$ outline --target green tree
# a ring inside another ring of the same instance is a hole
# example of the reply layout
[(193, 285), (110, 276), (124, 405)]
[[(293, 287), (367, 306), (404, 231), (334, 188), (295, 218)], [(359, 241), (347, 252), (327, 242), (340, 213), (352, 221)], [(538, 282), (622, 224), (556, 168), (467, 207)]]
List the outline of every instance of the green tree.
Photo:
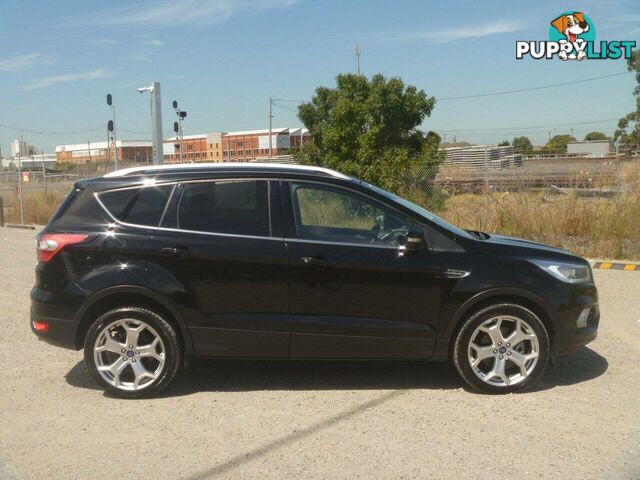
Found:
[(571, 135), (567, 134), (563, 134), (559, 135), (556, 135), (550, 139), (550, 140), (543, 148), (544, 153), (566, 153), (567, 149), (567, 144), (570, 142), (576, 141), (576, 138)]
[(584, 142), (585, 141), (608, 140), (609, 138), (608, 136), (601, 132), (600, 132), (594, 131), (596, 132), (591, 132), (586, 134), (584, 138)]
[(510, 144), (511, 143), (507, 140), (502, 140), (504, 141), (500, 141), (498, 144), (499, 147), (505, 146), (509, 146)]
[(325, 166), (362, 179), (386, 189), (398, 192), (404, 188), (408, 179), (420, 176), (433, 177), (441, 156), (438, 151), (440, 137), (431, 131), (425, 136), (418, 128), (426, 117), (431, 115), (436, 100), (414, 86), (407, 85), (399, 78), (386, 78), (378, 73), (369, 80), (364, 75), (343, 74), (336, 78), (337, 88), (318, 87), (311, 101), (301, 104), (298, 109), (299, 117), (313, 137), (313, 142), (308, 142), (297, 157), (303, 162)]
[(515, 137), (512, 141), (512, 145), (514, 148), (514, 153), (527, 154), (533, 151), (533, 146), (529, 138), (525, 136), (521, 136), (519, 137)]
[(638, 83), (632, 92), (635, 97), (635, 110), (619, 120), (617, 129), (614, 135), (614, 139), (620, 141), (621, 144), (626, 145), (635, 150), (640, 149), (640, 51), (636, 50), (628, 61), (628, 71), (635, 71), (635, 78)]

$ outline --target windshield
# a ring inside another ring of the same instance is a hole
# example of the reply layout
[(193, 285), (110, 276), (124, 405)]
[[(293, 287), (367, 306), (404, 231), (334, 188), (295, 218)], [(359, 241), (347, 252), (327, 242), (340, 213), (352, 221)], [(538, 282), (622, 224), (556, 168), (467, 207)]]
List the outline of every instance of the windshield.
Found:
[(422, 217), (450, 231), (456, 235), (466, 238), (473, 238), (470, 234), (464, 230), (454, 225), (453, 225), (424, 208), (408, 200), (366, 182), (359, 180), (360, 183), (372, 189), (381, 195), (407, 208)]

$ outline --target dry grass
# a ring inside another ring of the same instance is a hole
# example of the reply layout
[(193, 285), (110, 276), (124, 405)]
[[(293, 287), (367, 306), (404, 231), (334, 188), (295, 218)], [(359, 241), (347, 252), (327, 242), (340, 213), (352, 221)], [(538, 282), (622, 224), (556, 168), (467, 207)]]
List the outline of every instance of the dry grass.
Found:
[[(47, 223), (68, 192), (58, 191), (49, 192), (45, 195), (44, 191), (37, 191), (35, 192), (27, 192), (24, 197), (25, 223), (43, 225)], [(20, 223), (20, 213), (18, 199), (16, 195), (7, 196), (3, 196), (5, 220), (6, 223)]]
[(499, 193), (482, 195), (466, 194), (449, 198), (440, 215), (453, 224), (466, 228), (527, 238), (564, 248), (581, 255), (591, 257), (623, 259), (640, 259), (640, 194), (631, 191), (614, 198), (580, 198), (574, 195), (552, 195), (541, 193)]

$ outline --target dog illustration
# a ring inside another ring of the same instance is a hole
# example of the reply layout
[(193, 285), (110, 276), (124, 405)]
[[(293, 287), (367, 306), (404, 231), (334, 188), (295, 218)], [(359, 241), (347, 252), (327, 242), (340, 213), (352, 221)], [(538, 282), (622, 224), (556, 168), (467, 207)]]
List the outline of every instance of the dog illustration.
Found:
[[(585, 41), (578, 37), (588, 31), (589, 26), (582, 12), (574, 12), (560, 16), (550, 23), (557, 31), (567, 38), (558, 42), (565, 45), (568, 43), (573, 47)], [(562, 60), (575, 59), (581, 60), (586, 57), (586, 53), (582, 50), (578, 51), (577, 56), (576, 53), (567, 54), (567, 49), (563, 48), (558, 55)]]

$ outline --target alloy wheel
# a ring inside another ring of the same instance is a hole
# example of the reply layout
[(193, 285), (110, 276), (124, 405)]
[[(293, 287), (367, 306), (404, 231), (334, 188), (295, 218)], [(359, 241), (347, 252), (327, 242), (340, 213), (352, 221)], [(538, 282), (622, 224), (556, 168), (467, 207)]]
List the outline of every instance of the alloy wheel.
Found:
[(475, 329), (470, 338), (467, 354), (468, 361), (474, 373), (479, 379), (488, 384), (500, 387), (515, 385), (522, 382), (534, 371), (540, 355), (540, 346), (538, 338), (531, 325), (521, 318), (505, 315), (491, 317)]
[(109, 384), (121, 390), (136, 391), (143, 389), (153, 384), (163, 371), (166, 356), (164, 343), (156, 330), (145, 322), (138, 319), (126, 318), (114, 321), (102, 329), (97, 336), (93, 350), (94, 362), (100, 376)]

